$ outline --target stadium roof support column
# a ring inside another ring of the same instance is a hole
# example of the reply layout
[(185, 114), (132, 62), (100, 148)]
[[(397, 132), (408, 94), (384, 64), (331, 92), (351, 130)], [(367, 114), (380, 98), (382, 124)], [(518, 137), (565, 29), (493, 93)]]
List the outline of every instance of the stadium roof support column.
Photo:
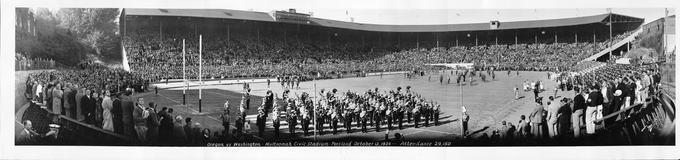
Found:
[(537, 36), (537, 32), (535, 35), (535, 43), (533, 44), (538, 44)]
[(160, 23), (159, 29), (160, 39), (162, 42), (163, 38), (162, 26), (163, 26), (162, 20), (159, 19), (159, 25)]
[(478, 37), (479, 36), (475, 35), (475, 46), (478, 46)]
[(456, 34), (455, 39), (455, 43), (456, 45), (454, 46), (458, 47), (459, 43), (458, 41), (458, 37)]
[(230, 26), (231, 25), (227, 24), (227, 43), (230, 39)]
[(435, 34), (436, 46), (438, 49), (439, 47), (439, 43), (438, 34), (437, 33), (433, 33)]
[(594, 28), (592, 34), (593, 32), (593, 43), (596, 43), (596, 37), (595, 30)]
[(397, 44), (398, 48), (401, 48), (400, 43), (400, 34), (397, 34)]
[(558, 43), (557, 33), (555, 31), (554, 35), (554, 39), (555, 39), (554, 43)]
[(498, 45), (498, 38), (499, 37), (495, 36), (495, 45)]
[(417, 49), (421, 48), (419, 46), (419, 35), (420, 34), (416, 33), (416, 49)]
[(519, 44), (518, 43), (518, 39), (516, 31), (514, 36), (515, 40), (515, 45)]
[(575, 43), (578, 43), (578, 36), (577, 32), (574, 33), (575, 39)]

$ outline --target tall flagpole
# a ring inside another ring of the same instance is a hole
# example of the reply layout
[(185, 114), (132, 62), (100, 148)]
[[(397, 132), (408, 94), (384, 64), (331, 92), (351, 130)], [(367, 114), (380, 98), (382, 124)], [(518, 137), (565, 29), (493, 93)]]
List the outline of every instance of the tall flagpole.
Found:
[(185, 86), (183, 90), (183, 99), (182, 104), (185, 105), (186, 105), (186, 91), (188, 88), (188, 81), (186, 79), (186, 66), (185, 49), (185, 39), (183, 39), (183, 53), (182, 51), (183, 59), (183, 78), (185, 85)]
[(202, 112), (202, 84), (203, 86), (202, 77), (202, 35), (199, 35), (199, 112)]

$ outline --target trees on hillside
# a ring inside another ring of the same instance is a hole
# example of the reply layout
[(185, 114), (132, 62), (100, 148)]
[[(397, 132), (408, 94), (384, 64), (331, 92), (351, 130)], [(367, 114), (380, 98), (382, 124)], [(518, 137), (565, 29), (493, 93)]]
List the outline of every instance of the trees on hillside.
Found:
[(67, 9), (60, 9), (57, 14), (60, 21), (59, 26), (72, 32), (84, 43), (95, 51), (99, 55), (107, 59), (111, 58), (120, 59), (119, 50), (120, 52), (120, 39), (118, 35), (118, 24), (117, 20), (119, 15), (119, 9), (115, 8), (69, 8)]
[[(120, 39), (118, 33), (118, 24), (117, 19), (119, 15), (119, 9), (115, 8), (64, 8), (57, 10), (50, 10), (45, 8), (29, 9), (35, 16), (36, 34), (33, 36), (25, 36), (16, 39), (16, 47), (18, 53), (25, 54), (29, 57), (54, 59), (57, 62), (72, 66), (84, 60), (101, 59), (105, 61), (120, 60)], [(25, 34), (20, 31), (15, 31), (19, 34)]]

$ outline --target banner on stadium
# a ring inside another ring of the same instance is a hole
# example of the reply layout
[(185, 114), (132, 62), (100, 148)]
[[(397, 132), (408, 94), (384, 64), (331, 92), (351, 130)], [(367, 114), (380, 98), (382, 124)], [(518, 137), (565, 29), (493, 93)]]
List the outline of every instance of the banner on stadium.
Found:
[(439, 66), (444, 66), (456, 69), (473, 69), (474, 67), (474, 63), (441, 63), (439, 64), (430, 64), (428, 65)]
[(630, 64), (630, 58), (620, 58), (619, 60), (618, 58), (615, 62), (618, 64)]

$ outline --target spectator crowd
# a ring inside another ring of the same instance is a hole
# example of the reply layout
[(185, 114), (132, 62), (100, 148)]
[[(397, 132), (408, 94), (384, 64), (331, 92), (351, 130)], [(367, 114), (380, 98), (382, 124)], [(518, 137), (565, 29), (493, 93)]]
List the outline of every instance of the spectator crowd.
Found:
[[(559, 91), (574, 91), (574, 97), (566, 97), (558, 98), (550, 93), (545, 100), (542, 96), (537, 97), (532, 110), (528, 115), (521, 115), (520, 120), (514, 126), (512, 122), (502, 121), (500, 125), (489, 135), (485, 133), (480, 137), (484, 140), (488, 140), (492, 144), (531, 144), (529, 140), (543, 141), (548, 140), (558, 140), (563, 143), (575, 138), (592, 138), (597, 133), (612, 125), (617, 121), (628, 117), (630, 112), (624, 112), (611, 118), (604, 119), (606, 116), (636, 105), (645, 103), (649, 97), (656, 95), (661, 77), (658, 66), (654, 65), (634, 65), (608, 64), (604, 66), (597, 64), (589, 64), (590, 67), (596, 67), (596, 69), (586, 68), (580, 68), (587, 71), (575, 71), (579, 74), (569, 75), (563, 74), (557, 77)], [(651, 123), (644, 123), (644, 135), (652, 135), (655, 130)]]
[[(498, 70), (565, 71), (569, 69), (579, 61), (607, 47), (609, 42), (593, 43), (587, 42), (575, 43), (529, 44), (466, 46), (430, 48), (398, 49), (376, 45), (369, 48), (355, 42), (340, 43), (332, 45), (305, 40), (300, 40), (288, 42), (265, 36), (256, 38), (252, 37), (227, 38), (223, 36), (211, 36), (211, 34), (203, 34), (202, 41), (203, 78), (262, 77), (291, 76), (299, 76), (304, 80), (316, 78), (330, 78), (337, 74), (364, 73), (387, 71), (408, 71), (432, 69), (434, 67), (424, 64), (443, 63), (474, 63), (476, 68), (494, 67)], [(123, 38), (123, 47), (127, 50), (129, 63), (132, 70), (141, 74), (147, 79), (157, 80), (166, 78), (175, 79), (183, 78), (183, 66), (185, 64), (188, 78), (196, 80), (198, 76), (199, 60), (198, 54), (199, 44), (197, 35), (186, 33), (176, 34), (139, 30)], [(625, 38), (625, 34), (621, 34), (618, 38)], [(186, 55), (181, 54), (185, 51)]]

